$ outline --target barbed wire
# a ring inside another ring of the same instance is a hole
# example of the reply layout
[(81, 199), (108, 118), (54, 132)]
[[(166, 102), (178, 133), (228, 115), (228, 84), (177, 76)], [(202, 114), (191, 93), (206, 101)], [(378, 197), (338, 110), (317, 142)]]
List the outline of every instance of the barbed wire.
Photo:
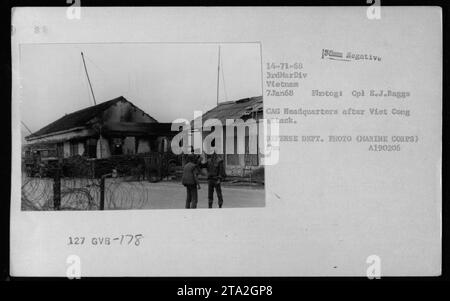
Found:
[[(105, 202), (104, 206), (104, 210), (142, 209), (144, 205), (150, 202), (149, 185), (152, 183), (140, 181), (131, 181), (126, 178), (117, 178), (113, 179), (105, 179), (104, 198)], [(61, 184), (60, 210), (100, 210), (101, 186), (101, 179), (73, 178), (61, 178)], [(50, 178), (28, 177), (24, 175), (22, 189), (22, 210), (42, 211), (51, 210), (55, 210), (54, 201), (54, 179)]]

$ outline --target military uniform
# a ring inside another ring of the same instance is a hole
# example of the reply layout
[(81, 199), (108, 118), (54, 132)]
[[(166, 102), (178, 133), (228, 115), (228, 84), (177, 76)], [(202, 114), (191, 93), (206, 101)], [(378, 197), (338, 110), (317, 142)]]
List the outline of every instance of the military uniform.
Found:
[(196, 208), (198, 200), (198, 190), (197, 192), (198, 185), (198, 181), (197, 176), (198, 172), (198, 168), (196, 164), (192, 162), (185, 163), (183, 170), (182, 183), (186, 188), (187, 195), (185, 208)]
[(215, 190), (217, 195), (219, 208), (222, 208), (223, 202), (223, 197), (221, 187), (221, 181), (226, 177), (223, 160), (218, 160), (208, 159), (206, 163), (200, 163), (200, 167), (207, 169), (208, 179), (208, 202), (209, 208), (212, 208), (214, 191)]

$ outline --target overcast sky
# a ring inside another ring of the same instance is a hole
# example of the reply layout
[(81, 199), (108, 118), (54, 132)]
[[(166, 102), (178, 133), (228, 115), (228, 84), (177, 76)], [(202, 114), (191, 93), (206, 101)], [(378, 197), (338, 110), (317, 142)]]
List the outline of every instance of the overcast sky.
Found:
[[(160, 122), (170, 122), (178, 118), (193, 119), (193, 110), (207, 111), (216, 105), (218, 50), (218, 44), (33, 44), (21, 45), (20, 59), (21, 99), (21, 120), (34, 132), (64, 115), (94, 105), (89, 88), (80, 53), (84, 52), (87, 67), (96, 99), (97, 104), (117, 97), (123, 96)], [(233, 100), (262, 95), (261, 86), (261, 61), (259, 44), (250, 43), (246, 44), (221, 44), (221, 59), (222, 71), (220, 75), (220, 92), (219, 101)], [(22, 134), (29, 134), (22, 126)]]

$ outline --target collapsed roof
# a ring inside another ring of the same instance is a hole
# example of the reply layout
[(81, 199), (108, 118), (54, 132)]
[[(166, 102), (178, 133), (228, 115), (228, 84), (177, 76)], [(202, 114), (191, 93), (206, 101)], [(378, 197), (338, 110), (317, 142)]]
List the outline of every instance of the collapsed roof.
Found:
[(222, 124), (225, 124), (227, 119), (231, 119), (233, 120), (240, 119), (245, 120), (254, 117), (255, 114), (263, 112), (263, 100), (262, 96), (255, 96), (257, 97), (246, 98), (235, 101), (229, 101), (220, 103), (214, 108), (205, 113), (201, 117), (203, 121), (210, 119), (216, 119), (220, 120)]

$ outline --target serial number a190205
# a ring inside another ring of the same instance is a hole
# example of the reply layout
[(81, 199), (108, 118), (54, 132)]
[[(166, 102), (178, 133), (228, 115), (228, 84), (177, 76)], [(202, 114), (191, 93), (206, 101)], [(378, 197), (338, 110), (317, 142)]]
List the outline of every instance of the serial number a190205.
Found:
[(398, 144), (371, 144), (368, 149), (369, 151), (376, 152), (397, 152), (401, 151), (400, 145)]
[(79, 236), (68, 236), (68, 245), (76, 246), (79, 245), (106, 246), (115, 245), (131, 245), (138, 246), (142, 243), (143, 235), (141, 234), (123, 234), (116, 236), (95, 236), (91, 237)]

